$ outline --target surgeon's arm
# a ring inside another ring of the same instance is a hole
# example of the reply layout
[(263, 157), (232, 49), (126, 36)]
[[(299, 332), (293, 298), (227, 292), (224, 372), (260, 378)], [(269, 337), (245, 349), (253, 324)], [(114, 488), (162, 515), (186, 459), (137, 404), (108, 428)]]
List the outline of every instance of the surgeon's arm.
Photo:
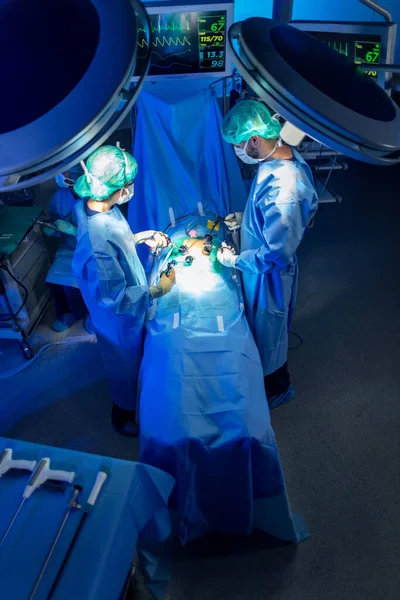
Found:
[(57, 231), (48, 227), (43, 227), (43, 232), (46, 236), (59, 237), (63, 235), (77, 236), (77, 232), (76, 221), (73, 210), (69, 214), (65, 215), (63, 213), (62, 206), (60, 203), (59, 193), (55, 193), (51, 200), (47, 211), (52, 223), (59, 230)]
[(277, 270), (281, 270), (289, 264), (301, 241), (310, 219), (310, 209), (308, 201), (290, 197), (282, 199), (278, 196), (273, 203), (266, 198), (258, 200), (257, 205), (261, 213), (263, 221), (263, 235), (265, 243), (257, 249), (243, 251), (238, 257), (235, 264), (236, 268), (246, 272), (262, 274)]
[(43, 225), (43, 232), (46, 236), (59, 237), (62, 235), (67, 235), (73, 237), (77, 237), (77, 227), (67, 220), (58, 219), (52, 222), (48, 222), (49, 226)]
[(108, 245), (97, 249), (87, 265), (87, 276), (93, 288), (93, 294), (98, 305), (112, 310), (117, 314), (129, 314), (137, 317), (140, 322), (149, 306), (150, 298), (148, 285), (128, 285), (124, 272), (118, 259), (118, 250), (112, 244), (108, 243)]
[[(52, 223), (58, 219), (60, 219), (60, 215), (57, 211), (56, 201), (54, 196), (51, 201), (47, 211)], [(61, 232), (56, 230), (49, 227), (43, 226), (42, 230), (45, 235), (49, 237), (56, 237), (60, 238), (63, 234)]]

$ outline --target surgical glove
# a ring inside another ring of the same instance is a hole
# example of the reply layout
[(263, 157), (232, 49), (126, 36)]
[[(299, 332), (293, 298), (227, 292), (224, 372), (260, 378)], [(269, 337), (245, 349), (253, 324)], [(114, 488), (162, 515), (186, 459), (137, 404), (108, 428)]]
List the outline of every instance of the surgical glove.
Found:
[(136, 244), (140, 244), (146, 242), (146, 241), (154, 236), (155, 232), (154, 230), (147, 230), (145, 231), (139, 232), (133, 235), (135, 243)]
[(157, 286), (150, 286), (150, 292), (152, 299), (161, 297), (170, 292), (172, 288), (175, 283), (176, 278), (175, 277), (175, 271), (173, 267), (171, 267), (169, 275), (166, 275), (163, 271), (162, 273), (159, 282)]
[(221, 247), (218, 251), (217, 256), (218, 261), (223, 265), (229, 268), (234, 268), (236, 262), (238, 258), (235, 254), (234, 250), (230, 247), (224, 242), (223, 242)]
[(165, 248), (169, 246), (171, 242), (168, 236), (164, 233), (155, 231), (151, 239), (146, 240), (145, 243), (151, 248), (158, 248), (160, 247)]
[(57, 228), (59, 232), (64, 234), (76, 237), (77, 233), (77, 227), (66, 221), (59, 219), (54, 222), (53, 225)]
[(239, 212), (235, 213), (231, 213), (225, 217), (224, 222), (227, 227), (231, 232), (236, 231), (240, 228), (242, 223), (243, 217), (243, 213)]
[(176, 283), (176, 275), (175, 270), (171, 265), (168, 276), (164, 271), (161, 275), (160, 279), (159, 284), (161, 284), (166, 291), (164, 292), (168, 293)]
[(42, 229), (43, 234), (49, 237), (58, 236), (59, 234), (58, 232), (53, 229), (52, 229), (49, 227), (43, 226)]
[(160, 247), (166, 247), (170, 245), (170, 238), (163, 233), (152, 230), (148, 230), (134, 234), (134, 239), (136, 244), (146, 243), (149, 247), (153, 248)]

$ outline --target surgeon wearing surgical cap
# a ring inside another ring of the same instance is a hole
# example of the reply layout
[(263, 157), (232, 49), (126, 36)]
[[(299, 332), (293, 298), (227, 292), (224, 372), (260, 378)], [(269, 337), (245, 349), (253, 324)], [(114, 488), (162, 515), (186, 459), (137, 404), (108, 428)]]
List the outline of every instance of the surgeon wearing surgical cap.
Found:
[(76, 226), (74, 208), (79, 197), (73, 189), (75, 181), (73, 173), (67, 172), (59, 174), (56, 178), (58, 189), (51, 199), (48, 210), (49, 215), (58, 231), (53, 228), (43, 227), (43, 233), (59, 240), (58, 248), (48, 273), (46, 280), (51, 293), (54, 305), (56, 318), (52, 326), (55, 331), (60, 332), (67, 330), (79, 319), (84, 319), (84, 326), (89, 333), (93, 333), (91, 322), (77, 282), (72, 271), (72, 262), (76, 245), (76, 238), (77, 230)]
[(133, 181), (138, 171), (137, 161), (120, 147), (104, 146), (93, 152), (82, 166), (85, 174), (76, 181), (74, 189), (81, 198), (90, 198), (87, 202), (80, 201), (76, 207), (78, 230), (78, 241), (73, 263), (73, 271), (78, 281), (86, 304), (89, 310), (107, 375), (113, 403), (111, 416), (114, 429), (125, 435), (138, 435), (135, 417), (138, 374), (142, 355), (144, 324), (147, 310), (152, 300), (169, 292), (175, 281), (175, 274), (173, 270), (169, 276), (163, 274), (157, 286), (148, 287), (144, 270), (136, 251), (136, 244), (145, 242), (152, 247), (169, 245), (168, 237), (159, 232), (149, 231), (133, 234), (127, 222), (118, 207), (131, 199), (134, 193)]
[(226, 116), (222, 125), (222, 134), (226, 142), (232, 144), (236, 154), (245, 164), (259, 164), (244, 213), (229, 214), (225, 221), (230, 230), (241, 230), (241, 253), (237, 256), (226, 244), (218, 253), (218, 259), (225, 266), (238, 269), (242, 272), (246, 311), (262, 360), (267, 398), (271, 408), (289, 402), (294, 396), (287, 365), (288, 340), (292, 316), (295, 304), (298, 280), (296, 252), (305, 232), (317, 209), (317, 197), (310, 168), (295, 150), (284, 144), (280, 138), (281, 124), (260, 101), (246, 100), (238, 103)]

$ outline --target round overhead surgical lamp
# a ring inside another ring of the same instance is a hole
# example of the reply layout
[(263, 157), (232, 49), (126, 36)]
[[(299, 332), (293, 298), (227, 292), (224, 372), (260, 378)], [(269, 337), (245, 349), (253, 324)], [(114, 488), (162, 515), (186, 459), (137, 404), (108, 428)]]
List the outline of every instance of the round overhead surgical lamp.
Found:
[[(0, 5), (0, 193), (34, 185), (50, 178), (76, 164), (104, 142), (128, 114), (138, 95), (150, 65), (150, 22), (146, 11), (138, 0), (13, 0), (1, 0)], [(141, 77), (132, 90), (131, 80), (139, 61)], [(143, 32), (145, 40), (138, 60), (138, 31)]]
[(253, 17), (233, 25), (229, 31), (229, 43), (237, 69), (256, 94), (285, 119), (299, 130), (320, 142), (348, 156), (368, 163), (389, 165), (400, 162), (400, 110), (381, 87), (361, 72), (345, 58), (315, 38), (287, 24), (261, 17)]

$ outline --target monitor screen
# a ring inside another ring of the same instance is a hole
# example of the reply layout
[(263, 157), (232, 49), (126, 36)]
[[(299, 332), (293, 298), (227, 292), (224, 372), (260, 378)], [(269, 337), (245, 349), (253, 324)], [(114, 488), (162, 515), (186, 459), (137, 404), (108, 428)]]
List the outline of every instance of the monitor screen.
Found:
[[(152, 53), (151, 64), (148, 77), (156, 78), (208, 77), (216, 76), (221, 77), (231, 72), (231, 60), (227, 52), (227, 33), (232, 21), (232, 5), (226, 4), (214, 5), (171, 7), (166, 8), (150, 6), (146, 7), (150, 18), (152, 33)], [(138, 62), (135, 76), (139, 76), (143, 70), (143, 58), (147, 49), (147, 43), (143, 29), (138, 30)]]
[(365, 63), (370, 63), (371, 69), (365, 72), (374, 79), (377, 80), (378, 76), (378, 72), (373, 68), (374, 64), (379, 64), (381, 59), (381, 37), (377, 34), (338, 33), (317, 31), (306, 31), (311, 35), (327, 44), (339, 53), (347, 57), (348, 60), (356, 64)]

